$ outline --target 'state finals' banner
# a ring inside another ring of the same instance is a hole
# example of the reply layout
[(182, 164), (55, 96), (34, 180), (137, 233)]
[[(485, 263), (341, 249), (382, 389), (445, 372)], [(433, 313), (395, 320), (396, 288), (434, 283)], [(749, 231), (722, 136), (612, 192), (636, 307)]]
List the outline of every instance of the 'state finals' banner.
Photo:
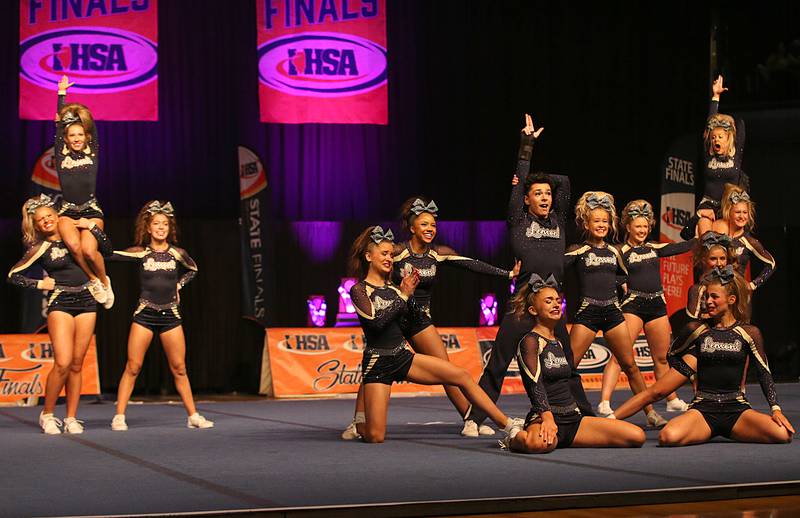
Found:
[(260, 117), (261, 122), (282, 123), (349, 123), (388, 124), (386, 27), (385, 0), (256, 0)]
[(157, 41), (157, 0), (20, 0), (20, 119), (53, 120), (56, 104), (56, 86), (62, 75), (67, 75), (74, 84), (68, 91), (68, 102), (79, 102), (88, 106), (97, 120), (158, 120), (157, 75), (158, 54)]

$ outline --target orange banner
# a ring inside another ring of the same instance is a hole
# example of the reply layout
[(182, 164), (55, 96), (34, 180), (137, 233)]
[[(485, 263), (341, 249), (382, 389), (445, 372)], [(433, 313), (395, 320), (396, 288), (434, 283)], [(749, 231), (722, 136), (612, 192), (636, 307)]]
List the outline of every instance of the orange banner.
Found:
[[(13, 335), (0, 335), (0, 402), (12, 402), (29, 397), (44, 396), (45, 384), (53, 365), (53, 351), (49, 334), (15, 334)], [(100, 394), (100, 385), (95, 338), (93, 335), (84, 361), (82, 394)]]
[[(360, 327), (345, 328), (272, 328), (267, 330), (265, 353), (268, 357), (269, 373), (262, 372), (262, 380), (271, 380), (271, 389), (263, 381), (260, 392), (278, 397), (289, 397), (307, 395), (320, 396), (356, 392), (362, 380), (361, 364), (364, 339)], [(480, 375), (482, 368), (480, 361), (477, 337), (474, 328), (437, 328), (447, 349), (451, 362), (466, 369), (476, 380)], [(420, 385), (405, 382), (393, 385), (393, 393), (410, 393), (443, 394), (444, 390), (441, 385), (432, 386)]]

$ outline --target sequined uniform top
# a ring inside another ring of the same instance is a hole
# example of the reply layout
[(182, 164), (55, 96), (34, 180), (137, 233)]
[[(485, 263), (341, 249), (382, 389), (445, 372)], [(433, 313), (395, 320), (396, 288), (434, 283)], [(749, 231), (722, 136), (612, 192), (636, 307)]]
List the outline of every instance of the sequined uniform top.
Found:
[(183, 287), (195, 277), (198, 271), (197, 265), (184, 249), (170, 245), (165, 251), (156, 251), (149, 247), (136, 246), (128, 248), (123, 251), (115, 251), (110, 259), (118, 261), (138, 262), (140, 277), (140, 303), (152, 307), (159, 307), (177, 302), (177, 286)]
[(527, 281), (532, 272), (545, 279), (552, 273), (557, 281), (562, 285), (564, 268), (563, 257), (566, 244), (565, 239), (565, 227), (570, 204), (570, 182), (567, 176), (552, 174), (548, 175), (554, 183), (551, 212), (544, 219), (531, 214), (524, 202), (526, 194), (524, 184), (530, 168), (534, 140), (532, 136), (528, 136), (522, 133), (516, 172), (519, 182), (512, 187), (508, 208), (508, 224), (511, 246), (514, 256), (521, 261), (521, 267), (517, 282), (518, 287)]
[(624, 282), (628, 272), (623, 262), (621, 254), (615, 246), (608, 244), (602, 247), (596, 247), (586, 243), (571, 245), (564, 255), (564, 261), (566, 268), (575, 265), (579, 280), (581, 297), (593, 299), (600, 301), (608, 301), (616, 298), (617, 287)]
[(533, 410), (538, 414), (548, 411), (577, 407), (569, 386), (572, 368), (565, 356), (561, 343), (557, 340), (548, 340), (532, 330), (521, 339), (517, 351), (517, 359), (523, 384), (530, 400)]
[[(22, 274), (35, 265), (39, 265), (55, 281), (56, 289), (65, 287), (74, 288), (82, 287), (88, 283), (89, 279), (86, 274), (74, 261), (66, 245), (61, 241), (49, 241), (45, 240), (30, 246), (22, 259), (9, 271), (7, 280), (12, 284), (26, 288), (36, 289), (40, 279), (33, 279)], [(98, 243), (98, 250), (104, 255), (109, 255), (113, 249), (106, 235), (96, 224), (90, 231)]]
[[(724, 184), (729, 183), (744, 186), (745, 178), (741, 168), (744, 151), (745, 137), (745, 125), (743, 120), (737, 120), (736, 125), (735, 154), (732, 158), (728, 156), (721, 158), (714, 155), (709, 155), (706, 150), (704, 157), (704, 192), (703, 197), (713, 201), (719, 205), (724, 192)], [(718, 113), (719, 102), (712, 100), (709, 109), (709, 117)]]
[(759, 260), (764, 265), (758, 276), (752, 279), (751, 284), (751, 289), (755, 289), (761, 286), (774, 273), (776, 266), (776, 262), (774, 258), (754, 236), (747, 231), (740, 236), (732, 238), (732, 247), (734, 248), (737, 258), (736, 270), (743, 276), (753, 257)]
[[(99, 147), (96, 126), (92, 135), (92, 139), (82, 151), (75, 151), (70, 149), (65, 140), (65, 129), (61, 122), (56, 122), (56, 129), (54, 149), (55, 163), (55, 168), (58, 175), (64, 201), (77, 205), (83, 204), (95, 198), (95, 194), (98, 166), (98, 157)], [(65, 95), (58, 95), (57, 111), (59, 112), (65, 104)]]
[(406, 342), (400, 325), (400, 319), (410, 311), (415, 311), (413, 300), (401, 292), (399, 288), (390, 283), (381, 286), (377, 286), (362, 280), (351, 287), (350, 295), (358, 316), (365, 338), (366, 346), (370, 348), (391, 350), (401, 346)]
[[(670, 366), (688, 378), (696, 374), (697, 380), (697, 395), (692, 404), (692, 408), (715, 410), (719, 407), (749, 405), (743, 395), (740, 395), (742, 381), (745, 377), (748, 358), (752, 358), (751, 363), (755, 366), (759, 383), (768, 403), (771, 407), (778, 404), (775, 386), (765, 355), (762, 335), (756, 326), (737, 322), (726, 328), (716, 328), (709, 322), (690, 322), (676, 337), (667, 356)], [(692, 369), (683, 358), (687, 355), (695, 356), (698, 368)]]
[(464, 268), (474, 272), (502, 277), (510, 278), (510, 272), (475, 259), (458, 255), (452, 248), (446, 246), (431, 244), (421, 253), (413, 253), (409, 241), (396, 245), (392, 275), (392, 280), (395, 285), (399, 285), (402, 280), (407, 274), (411, 267), (415, 268), (419, 273), (420, 281), (413, 295), (417, 305), (426, 307), (430, 305), (431, 296), (436, 280), (437, 268), (440, 263)]
[(620, 249), (623, 262), (627, 270), (627, 286), (629, 290), (645, 293), (655, 293), (663, 291), (663, 287), (660, 270), (660, 258), (672, 256), (687, 252), (691, 249), (695, 242), (695, 239), (678, 243), (662, 243), (648, 242), (638, 246), (633, 246), (628, 243), (623, 244)]

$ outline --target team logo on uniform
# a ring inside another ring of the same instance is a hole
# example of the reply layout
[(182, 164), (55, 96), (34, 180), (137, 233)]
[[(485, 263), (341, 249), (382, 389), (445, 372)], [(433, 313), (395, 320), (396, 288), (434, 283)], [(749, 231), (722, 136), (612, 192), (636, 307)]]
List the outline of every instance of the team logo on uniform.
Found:
[(67, 254), (67, 249), (56, 247), (50, 249), (50, 258), (52, 261), (56, 261), (66, 256)]
[(731, 342), (718, 342), (708, 335), (701, 343), (701, 352), (712, 353), (719, 351), (730, 352), (740, 352), (742, 348), (742, 343), (738, 340)]
[(25, 40), (20, 44), (20, 64), (22, 77), (39, 86), (50, 89), (66, 74), (74, 83), (69, 92), (82, 93), (105, 93), (123, 91), (139, 87), (157, 78), (157, 44), (139, 34), (119, 29), (86, 26), (42, 32)]
[(526, 230), (526, 237), (537, 239), (545, 238), (560, 239), (560, 227), (548, 228), (544, 227), (534, 220)]
[(258, 48), (259, 78), (261, 82), (281, 92), (293, 95), (316, 97), (342, 97), (364, 93), (385, 84), (387, 79), (387, 53), (385, 48), (369, 40), (348, 34), (317, 32), (304, 32), (271, 40)]

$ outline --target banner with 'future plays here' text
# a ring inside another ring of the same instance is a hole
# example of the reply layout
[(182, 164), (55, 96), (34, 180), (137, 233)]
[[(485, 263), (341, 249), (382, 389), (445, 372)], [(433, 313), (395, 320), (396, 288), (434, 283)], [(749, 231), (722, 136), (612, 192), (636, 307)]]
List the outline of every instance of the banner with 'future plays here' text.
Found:
[(386, 27), (385, 0), (256, 0), (260, 117), (261, 122), (284, 123), (309, 123), (388, 124)]
[(96, 120), (158, 120), (157, 73), (158, 57), (157, 0), (20, 0), (20, 119), (53, 120), (56, 107), (56, 90), (59, 79), (65, 74), (73, 84), (67, 92), (67, 102), (80, 102), (89, 107)]

